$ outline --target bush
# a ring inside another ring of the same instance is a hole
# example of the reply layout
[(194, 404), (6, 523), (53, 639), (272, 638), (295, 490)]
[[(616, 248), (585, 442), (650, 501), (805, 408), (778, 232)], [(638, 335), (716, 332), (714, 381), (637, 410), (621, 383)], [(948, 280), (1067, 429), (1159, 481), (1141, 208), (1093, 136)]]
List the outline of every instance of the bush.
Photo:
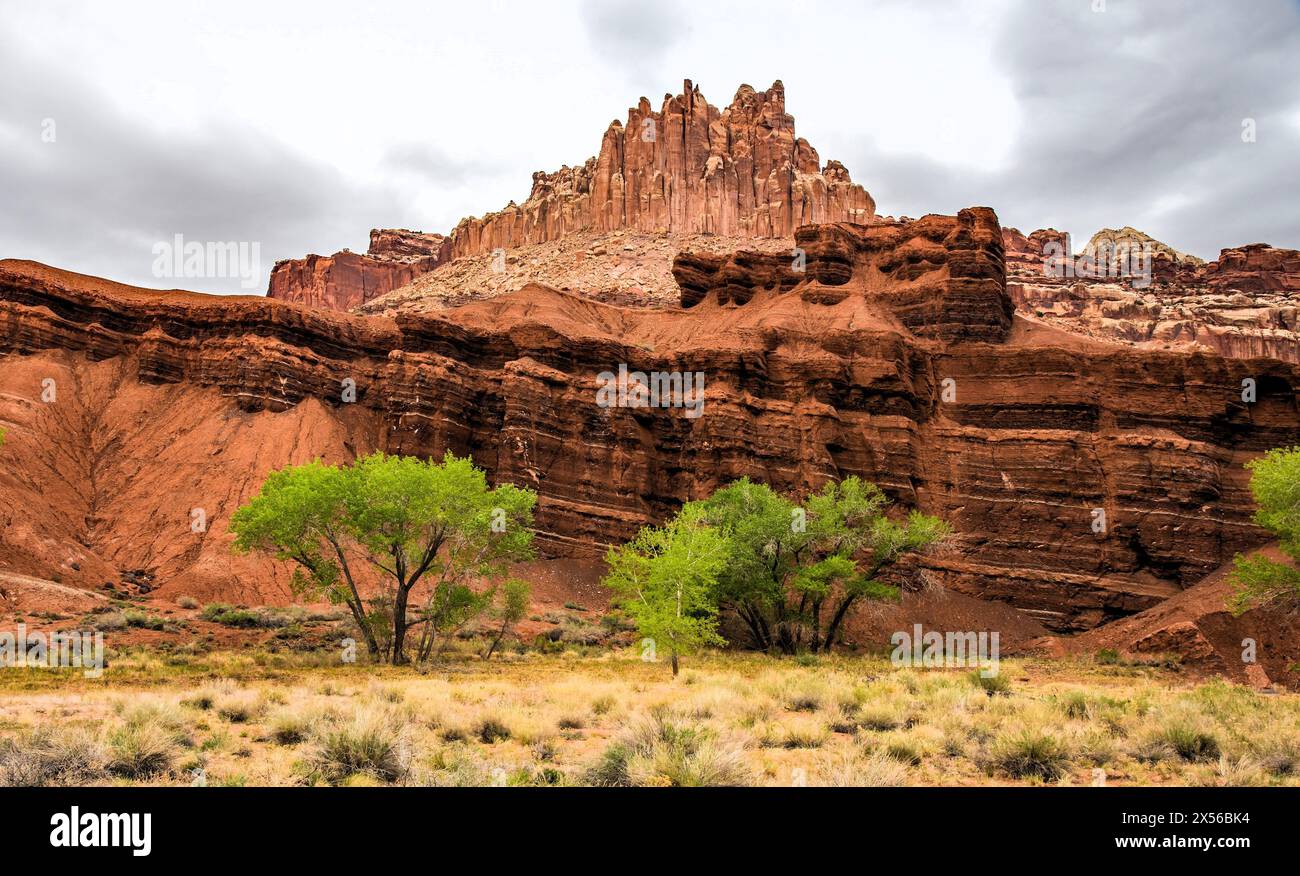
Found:
[(1213, 733), (1187, 722), (1178, 721), (1168, 724), (1161, 730), (1160, 737), (1183, 760), (1193, 762), (1216, 760), (1220, 755), (1220, 745)]
[(721, 739), (706, 728), (678, 725), (659, 715), (643, 719), (628, 730), (622, 738), (607, 749), (599, 761), (588, 773), (587, 779), (591, 784), (607, 786), (733, 786), (750, 784), (752, 777), (744, 758), (743, 748), (732, 741)]
[(410, 754), (407, 742), (405, 722), (394, 713), (384, 710), (358, 710), (347, 723), (325, 722), (317, 731), (314, 750), (308, 762), (311, 773), (332, 785), (342, 784), (357, 773), (384, 782), (395, 782), (406, 776), (409, 770)]
[(968, 676), (973, 684), (990, 696), (1003, 695), (1009, 694), (1011, 690), (1010, 678), (999, 672), (987, 676), (982, 670), (974, 670)]
[(165, 629), (166, 623), (163, 619), (141, 610), (133, 609), (127, 609), (122, 614), (127, 626), (134, 628), (139, 628), (160, 631)]
[(508, 726), (500, 720), (494, 717), (485, 717), (475, 726), (474, 733), (483, 744), (493, 744), (510, 738), (511, 732)]
[(217, 714), (225, 720), (233, 724), (245, 723), (251, 721), (262, 713), (264, 709), (264, 705), (254, 693), (243, 693), (231, 696), (218, 701), (216, 707)]
[(107, 765), (107, 754), (102, 745), (92, 734), (77, 732), (57, 735), (48, 729), (39, 728), (21, 743), (11, 739), (0, 740), (0, 787), (72, 786), (85, 785), (100, 779), (104, 775)]
[(200, 604), (197, 600), (192, 597), (183, 595), (177, 598), (176, 602), (177, 606), (183, 609), (190, 610), (199, 608)]
[(1014, 778), (1037, 778), (1047, 781), (1054, 781), (1064, 773), (1069, 757), (1064, 747), (1056, 737), (1045, 731), (1031, 728), (1023, 728), (1017, 731), (1005, 733), (994, 740), (992, 752), (992, 761), (995, 766)]
[(220, 603), (214, 603), (205, 606), (200, 615), (202, 620), (230, 627), (247, 629), (260, 628), (279, 628), (289, 626), (300, 621), (304, 613), (299, 611), (269, 608), (251, 609)]
[(269, 730), (270, 738), (279, 745), (288, 746), (296, 745), (307, 738), (311, 724), (306, 716), (296, 712), (282, 711), (272, 720)]
[(896, 759), (879, 754), (862, 757), (848, 751), (836, 757), (826, 757), (818, 769), (823, 787), (894, 787), (907, 785), (909, 775), (907, 766)]
[(213, 603), (204, 607), (200, 615), (202, 620), (236, 628), (252, 628), (260, 626), (259, 619), (257, 613), (247, 609), (239, 608), (223, 603)]
[(169, 770), (177, 751), (174, 733), (157, 721), (139, 721), (127, 723), (109, 733), (108, 742), (111, 759), (107, 770), (120, 777), (135, 780), (144, 780)]

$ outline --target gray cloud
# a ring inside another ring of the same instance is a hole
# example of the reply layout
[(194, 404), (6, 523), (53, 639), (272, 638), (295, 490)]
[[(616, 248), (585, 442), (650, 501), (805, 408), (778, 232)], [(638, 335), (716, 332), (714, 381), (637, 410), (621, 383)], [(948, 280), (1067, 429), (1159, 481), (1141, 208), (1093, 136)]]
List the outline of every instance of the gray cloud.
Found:
[[(1300, 6), (1281, 0), (1244, 4), (1129, 3), (1109, 0), (1106, 12), (1092, 13), (1089, 4), (1030, 3), (1010, 18), (993, 54), (1013, 81), (1024, 123), (1010, 164), (1005, 170), (957, 171), (929, 160), (883, 153), (868, 141), (845, 160), (887, 213), (912, 215), (953, 210), (976, 203), (994, 207), (1004, 223), (1027, 230), (1051, 225), (1073, 233), (1078, 244), (1099, 227), (1131, 224), (1182, 250), (1212, 259), (1224, 247), (1259, 241), (1300, 248), (1300, 101)], [(1242, 143), (1242, 121), (1252, 117), (1259, 128), (1256, 143)], [(962, 94), (959, 73), (954, 74), (954, 100), (979, 100), (979, 94)]]
[(663, 78), (660, 64), (673, 46), (689, 36), (691, 16), (688, 9), (676, 0), (659, 0), (653, 3), (642, 0), (583, 0), (580, 12), (590, 46), (598, 56), (631, 79)]
[[(890, 39), (889, 31), (842, 28), (815, 59), (806, 43), (791, 39), (789, 57), (774, 56), (770, 31), (740, 29), (740, 24), (776, 14), (778, 7), (693, 14), (679, 4), (585, 1), (560, 26), (585, 35), (551, 65), (590, 82), (590, 98), (569, 87), (551, 94), (547, 77), (516, 84), (513, 69), (484, 68), (481, 80), (450, 81), (440, 67), (431, 77), (447, 94), (433, 96), (412, 77), (388, 88), (410, 88), (412, 118), (447, 112), (434, 137), (414, 134), (401, 115), (351, 154), (378, 154), (375, 167), (338, 169), (289, 121), (269, 132), (227, 109), (187, 127), (140, 115), (97, 85), (95, 65), (77, 66), (0, 23), (0, 236), (0, 257), (22, 257), (146, 286), (245, 292), (237, 278), (197, 281), (153, 277), (153, 244), (183, 233), (187, 240), (259, 242), (263, 261), (257, 292), (275, 259), (365, 246), (368, 228), (402, 226), (447, 232), (463, 212), (483, 213), (527, 192), (531, 171), (580, 160), (598, 147), (601, 124), (585, 124), (559, 155), (555, 138), (495, 136), (456, 153), (465, 133), (516, 112), (512, 95), (554, 108), (554, 124), (578, 129), (574, 110), (600, 98), (599, 119), (612, 118), (635, 99), (632, 83), (676, 83), (702, 65), (711, 71), (715, 103), (757, 70), (785, 76), (802, 136), (848, 166), (885, 213), (917, 215), (982, 204), (994, 207), (1004, 223), (1027, 230), (1053, 225), (1083, 238), (1099, 227), (1132, 224), (1181, 249), (1211, 258), (1223, 247), (1258, 241), (1300, 248), (1300, 6), (1291, 0), (1257, 0), (1248, 4), (1186, 4), (1163, 0), (1108, 0), (1105, 13), (1093, 13), (1088, 2), (1020, 2), (1005, 18), (989, 55), (1009, 83), (1020, 118), (1009, 161), (998, 167), (974, 168), (881, 149), (874, 136), (905, 120), (839, 109), (871, 103), (873, 91), (908, 89), (908, 71), (871, 69), (870, 47)], [(939, 52), (918, 51), (915, 64), (950, 80), (952, 105), (981, 103), (960, 66)], [(462, 25), (461, 32), (505, 53), (509, 35)], [(519, 38), (542, 54), (568, 34), (529, 33)], [(812, 125), (800, 102), (821, 96), (829, 110)], [(838, 18), (829, 8), (804, 10), (803, 18), (829, 28)], [(1257, 122), (1257, 143), (1241, 142), (1242, 119)], [(42, 119), (56, 123), (56, 142), (42, 142)], [(943, 15), (971, 15), (975, 7), (953, 4)], [(925, 103), (917, 113), (943, 113), (943, 106)], [(317, 93), (312, 107), (335, 108)], [(350, 124), (342, 106), (338, 125)]]
[[(192, 132), (159, 134), (144, 120), (130, 118), (112, 105), (110, 98), (49, 59), (26, 54), (0, 34), (0, 81), (25, 83), (24, 87), (0, 89), (0, 139), (6, 159), (0, 163), (0, 187), (6, 203), (0, 214), (0, 257), (30, 258), (64, 268), (154, 288), (197, 288), (203, 291), (261, 294), (275, 259), (363, 244), (371, 225), (382, 225), (403, 211), (400, 199), (382, 188), (355, 185), (335, 169), (320, 164), (264, 134), (235, 124), (214, 125)], [(250, 290), (238, 276), (197, 279), (155, 277), (153, 245), (172, 241), (178, 233), (187, 241), (258, 243), (261, 255), (259, 277)], [(42, 139), (45, 119), (53, 120), (54, 142)]]

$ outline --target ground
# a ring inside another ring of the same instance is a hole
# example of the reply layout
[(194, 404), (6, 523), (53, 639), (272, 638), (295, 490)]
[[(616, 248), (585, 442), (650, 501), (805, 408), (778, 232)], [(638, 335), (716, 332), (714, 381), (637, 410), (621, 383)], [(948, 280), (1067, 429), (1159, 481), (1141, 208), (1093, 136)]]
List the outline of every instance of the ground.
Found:
[(1148, 785), (1300, 785), (1300, 696), (1190, 678), (1173, 665), (1124, 663), (1113, 656), (1003, 660), (993, 681), (963, 670), (895, 668), (885, 656), (777, 658), (733, 651), (688, 657), (677, 679), (664, 662), (644, 662), (639, 650), (569, 644), (556, 654), (518, 645), (487, 662), (477, 655), (477, 642), (459, 641), (441, 663), (422, 670), (341, 662), (338, 649), (213, 651), (140, 645), (114, 655), (101, 680), (85, 678), (79, 671), (13, 667), (0, 670), (0, 784), (298, 785), (303, 784), (511, 785), (983, 785), (987, 784)]

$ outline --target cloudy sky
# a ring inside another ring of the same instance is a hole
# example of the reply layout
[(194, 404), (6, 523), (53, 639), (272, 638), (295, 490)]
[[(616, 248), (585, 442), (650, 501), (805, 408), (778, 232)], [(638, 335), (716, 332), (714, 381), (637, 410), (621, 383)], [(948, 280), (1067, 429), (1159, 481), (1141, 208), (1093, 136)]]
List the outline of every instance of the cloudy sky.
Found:
[[(1079, 243), (1099, 227), (1133, 225), (1180, 249), (1211, 258), (1223, 247), (1259, 241), (1300, 249), (1300, 1), (1207, 2), (1148, 0), (1007, 0), (787, 2), (689, 0), (536, 2), (225, 2), (38, 3), (0, 0), (0, 257), (22, 257), (146, 286), (243, 292), (239, 278), (186, 283), (154, 277), (154, 244), (171, 239), (258, 242), (263, 262), (252, 292), (262, 292), (275, 259), (365, 247), (372, 226), (447, 231), (460, 219), (527, 197), (532, 171), (581, 162), (597, 150), (604, 128), (644, 94), (655, 103), (690, 77), (712, 103), (726, 105), (741, 82), (762, 88), (781, 78), (799, 131), (827, 158), (841, 159), (886, 214), (914, 216), (980, 204), (994, 207), (1005, 225), (1069, 229)], [(1246, 119), (1253, 120), (1254, 142), (1242, 141)]]

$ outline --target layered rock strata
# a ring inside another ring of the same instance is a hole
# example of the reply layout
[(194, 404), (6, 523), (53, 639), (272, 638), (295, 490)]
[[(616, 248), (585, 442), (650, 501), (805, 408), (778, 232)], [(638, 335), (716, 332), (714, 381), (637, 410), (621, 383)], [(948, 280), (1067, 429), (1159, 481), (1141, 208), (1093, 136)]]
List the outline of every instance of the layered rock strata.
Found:
[(370, 247), (365, 255), (343, 250), (331, 256), (309, 255), (302, 259), (283, 260), (276, 263), (271, 272), (267, 296), (274, 299), (334, 310), (348, 310), (403, 286), (443, 263), (450, 254), (450, 241), (442, 235), (391, 229), (377, 229), (370, 232)]

